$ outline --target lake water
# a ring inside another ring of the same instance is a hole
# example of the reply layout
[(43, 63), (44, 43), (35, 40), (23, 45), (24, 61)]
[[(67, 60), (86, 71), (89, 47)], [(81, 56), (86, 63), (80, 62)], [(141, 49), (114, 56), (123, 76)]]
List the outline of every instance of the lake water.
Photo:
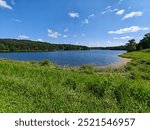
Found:
[(122, 60), (122, 58), (118, 57), (118, 55), (123, 53), (126, 51), (120, 51), (102, 50), (87, 50), (85, 51), (65, 51), (47, 52), (29, 52), (5, 53), (0, 53), (0, 58), (6, 58), (16, 60), (30, 61), (35, 60), (43, 60), (47, 59), (59, 65), (64, 66), (66, 65), (71, 66), (80, 66), (84, 64), (92, 64), (98, 66), (103, 66), (118, 62)]

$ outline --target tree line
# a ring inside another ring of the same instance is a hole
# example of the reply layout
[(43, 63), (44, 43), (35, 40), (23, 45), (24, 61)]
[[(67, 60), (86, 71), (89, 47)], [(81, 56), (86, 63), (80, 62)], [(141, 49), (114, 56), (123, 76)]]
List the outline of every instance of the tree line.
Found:
[(53, 44), (45, 42), (33, 41), (29, 40), (25, 40), (9, 39), (0, 39), (0, 52), (21, 52), (38, 51), (49, 51), (66, 50), (88, 50), (89, 48), (85, 46), (76, 45), (66, 44)]
[(140, 43), (136, 43), (135, 39), (133, 39), (129, 40), (127, 44), (126, 43), (127, 49), (127, 51), (130, 52), (134, 51), (139, 50), (150, 48), (150, 33), (148, 33), (144, 35), (143, 39), (138, 42)]
[(127, 50), (127, 47), (122, 45), (123, 46), (119, 46), (107, 47), (90, 47), (91, 50)]
[(127, 50), (129, 52), (150, 48), (150, 33), (146, 33), (143, 38), (138, 42), (140, 43), (136, 43), (135, 39), (133, 39), (129, 40), (127, 44), (123, 46), (105, 47), (90, 47), (78, 45), (64, 44), (55, 44), (44, 42), (35, 41), (27, 40), (8, 39), (0, 39), (0, 52), (19, 52), (40, 51), (49, 51), (66, 50), (87, 50), (91, 49), (96, 50)]

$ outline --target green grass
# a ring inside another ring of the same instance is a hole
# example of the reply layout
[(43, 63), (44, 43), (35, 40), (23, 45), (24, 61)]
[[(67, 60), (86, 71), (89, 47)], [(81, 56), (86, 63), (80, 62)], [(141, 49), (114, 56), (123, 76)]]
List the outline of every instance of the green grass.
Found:
[(13, 61), (5, 59), (0, 59), (0, 112), (49, 112), (114, 112), (150, 112), (150, 54), (148, 49), (143, 51), (128, 53), (121, 55), (124, 57), (132, 58), (133, 60), (129, 64), (124, 67), (117, 69), (102, 70), (98, 70), (89, 65), (85, 65), (80, 68), (61, 68), (47, 61), (37, 62), (23, 62)]

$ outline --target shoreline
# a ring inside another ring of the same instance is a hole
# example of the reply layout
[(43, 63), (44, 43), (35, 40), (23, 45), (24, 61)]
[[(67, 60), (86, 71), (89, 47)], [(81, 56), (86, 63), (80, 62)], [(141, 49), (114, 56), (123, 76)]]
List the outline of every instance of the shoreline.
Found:
[(128, 64), (132, 59), (126, 58), (122, 58), (122, 60), (118, 62), (110, 64), (111, 65), (102, 66), (98, 66), (95, 68), (100, 68), (104, 69), (107, 68), (111, 68), (116, 69), (124, 66)]
[[(132, 59), (123, 57), (120, 55), (117, 56), (121, 57), (121, 61), (107, 65), (101, 66), (95, 66), (95, 65), (92, 67), (99, 69), (104, 69), (109, 68), (116, 69), (124, 66), (128, 64)], [(63, 68), (67, 68), (65, 67), (69, 68), (67, 67), (72, 68), (80, 68), (81, 66), (72, 67), (70, 66), (60, 66)], [(8, 60), (23, 62), (20, 60), (15, 60), (10, 59)], [(6, 58), (0, 58), (1, 59), (8, 59)], [(25, 62), (31, 62), (29, 61), (22, 61)], [(56, 63), (56, 65), (57, 65), (57, 64)], [(59, 65), (58, 64), (58, 66), (59, 66)]]
[[(128, 64), (132, 59), (127, 58), (123, 58), (122, 56), (122, 60), (118, 62), (107, 65), (103, 66), (94, 66), (95, 68), (100, 69), (111, 68), (116, 69), (124, 66)], [(15, 60), (4, 58), (0, 58), (0, 60), (2, 60), (6, 59), (12, 61), (26, 62), (31, 62), (29, 61), (25, 61)], [(70, 68), (79, 68), (82, 66), (77, 66), (75, 67), (69, 67)], [(67, 68), (65, 67), (67, 66), (60, 66), (63, 68)], [(67, 67), (68, 68), (68, 65)]]

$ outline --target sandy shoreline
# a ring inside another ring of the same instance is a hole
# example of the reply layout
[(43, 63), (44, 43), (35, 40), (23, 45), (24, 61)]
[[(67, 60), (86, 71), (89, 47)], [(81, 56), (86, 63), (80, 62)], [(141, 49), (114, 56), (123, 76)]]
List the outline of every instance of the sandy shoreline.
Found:
[(132, 60), (133, 59), (126, 58), (122, 58), (122, 60), (116, 63), (111, 64), (109, 65), (96, 67), (99, 68), (118, 68), (124, 66)]

